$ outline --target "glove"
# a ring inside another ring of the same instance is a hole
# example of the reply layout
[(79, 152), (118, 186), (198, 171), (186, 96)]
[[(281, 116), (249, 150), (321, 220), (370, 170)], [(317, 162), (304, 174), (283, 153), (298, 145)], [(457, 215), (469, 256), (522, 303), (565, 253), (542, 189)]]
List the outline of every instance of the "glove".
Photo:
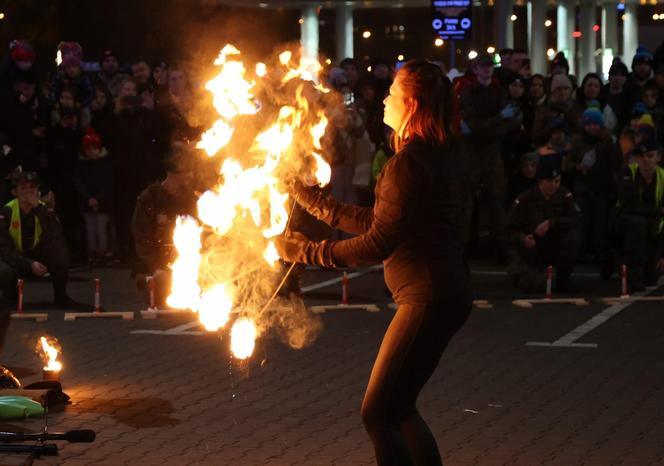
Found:
[(294, 232), (289, 234), (275, 238), (275, 246), (280, 257), (286, 262), (297, 262), (312, 265), (320, 265), (325, 267), (334, 268), (331, 252), (331, 243), (324, 241), (319, 243), (311, 241), (299, 232)]
[(510, 104), (507, 104), (500, 112), (500, 114), (501, 118), (506, 119), (511, 119), (516, 114), (517, 108)]
[(322, 194), (319, 188), (315, 186), (311, 187), (306, 186), (298, 180), (295, 180), (290, 187), (290, 194), (299, 205), (308, 210), (315, 204)]
[(326, 196), (322, 190), (316, 186), (312, 187), (307, 187), (299, 181), (296, 180), (291, 184), (290, 193), (298, 204), (319, 220), (330, 223), (334, 217), (338, 204), (331, 196)]
[(461, 120), (460, 125), (460, 127), (462, 134), (466, 135), (470, 135), (471, 134), (471, 130), (467, 123), (463, 120)]

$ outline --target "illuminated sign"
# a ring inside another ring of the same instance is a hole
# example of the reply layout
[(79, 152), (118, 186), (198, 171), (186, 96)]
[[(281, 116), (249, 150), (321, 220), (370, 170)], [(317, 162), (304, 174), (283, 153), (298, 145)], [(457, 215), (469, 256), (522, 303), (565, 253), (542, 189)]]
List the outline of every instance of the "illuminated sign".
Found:
[(472, 29), (472, 4), (471, 0), (432, 0), (432, 26), (438, 36), (445, 40), (462, 40), (470, 37)]

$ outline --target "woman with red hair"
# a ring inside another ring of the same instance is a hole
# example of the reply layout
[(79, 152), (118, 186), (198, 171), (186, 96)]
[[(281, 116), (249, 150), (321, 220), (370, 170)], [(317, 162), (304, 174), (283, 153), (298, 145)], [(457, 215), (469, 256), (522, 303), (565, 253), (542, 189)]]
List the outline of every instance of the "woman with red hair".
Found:
[(353, 267), (383, 261), (386, 282), (398, 307), (381, 344), (369, 381), (362, 407), (363, 421), (375, 447), (377, 463), (381, 465), (442, 465), (435, 438), (415, 407), (417, 397), (436, 367), (448, 342), (466, 321), (472, 305), (469, 274), (463, 253), (466, 237), (469, 199), (468, 162), (458, 137), (455, 101), (452, 84), (437, 65), (424, 61), (410, 61), (399, 70), (385, 100), (384, 122), (394, 130), (393, 143), (395, 154), (385, 165), (375, 188), (376, 200), (372, 209), (342, 204), (312, 188), (306, 188), (296, 181), (293, 191), (295, 199), (313, 215), (336, 228), (358, 235), (348, 240), (311, 242), (296, 233), (280, 239), (277, 248), (283, 260), (332, 267)]

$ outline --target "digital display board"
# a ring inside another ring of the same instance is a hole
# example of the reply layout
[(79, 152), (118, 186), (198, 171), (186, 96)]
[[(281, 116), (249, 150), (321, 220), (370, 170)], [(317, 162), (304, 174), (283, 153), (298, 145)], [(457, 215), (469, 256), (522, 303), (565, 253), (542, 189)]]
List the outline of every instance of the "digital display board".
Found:
[(432, 0), (432, 10), (433, 16), (432, 25), (439, 37), (445, 40), (462, 40), (470, 37), (472, 29), (472, 0)]

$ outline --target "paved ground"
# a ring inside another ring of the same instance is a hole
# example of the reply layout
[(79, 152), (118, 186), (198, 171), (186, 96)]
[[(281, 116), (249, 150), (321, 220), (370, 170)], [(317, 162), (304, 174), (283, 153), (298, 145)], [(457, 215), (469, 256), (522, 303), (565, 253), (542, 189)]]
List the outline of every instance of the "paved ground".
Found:
[[(274, 334), (261, 339), (250, 362), (240, 363), (229, 356), (227, 334), (131, 334), (137, 330), (168, 330), (191, 322), (186, 316), (159, 320), (112, 321), (108, 320), (64, 322), (61, 313), (51, 311), (48, 323), (12, 322), (2, 362), (15, 370), (25, 384), (39, 379), (40, 363), (33, 350), (37, 337), (44, 333), (56, 336), (64, 347), (62, 382), (73, 403), (48, 417), (52, 430), (91, 428), (98, 432), (95, 444), (61, 444), (60, 456), (35, 460), (35, 464), (100, 465), (354, 465), (373, 464), (373, 451), (362, 427), (358, 411), (373, 358), (393, 312), (385, 295), (381, 273), (375, 270), (351, 279), (351, 301), (378, 304), (381, 312), (333, 311), (323, 314), (324, 331), (313, 345), (301, 350), (288, 349)], [(512, 306), (513, 291), (502, 273), (476, 265), (474, 277), (477, 299), (488, 299), (495, 307), (474, 310), (468, 323), (455, 338), (419, 401), (420, 410), (433, 428), (448, 465), (664, 465), (664, 303), (609, 306), (598, 301), (598, 297), (618, 294), (619, 281), (603, 282), (588, 272), (577, 277), (590, 306), (548, 305), (526, 310)], [(140, 310), (140, 301), (125, 270), (106, 269), (76, 273), (70, 292), (78, 300), (92, 302), (92, 277), (102, 277), (104, 307), (110, 310)], [(314, 285), (306, 295), (308, 304), (339, 303), (339, 283), (317, 288), (314, 284), (339, 277), (339, 273), (311, 270), (305, 274), (305, 285)], [(25, 301), (32, 303), (50, 298), (48, 283), (28, 284)], [(1, 429), (37, 430), (41, 419), (0, 424)], [(4, 456), (0, 464), (17, 464), (18, 457)], [(528, 346), (528, 342), (555, 343), (551, 346)], [(598, 315), (594, 321), (574, 333), (570, 332)], [(663, 287), (650, 292), (661, 295)], [(602, 325), (591, 326), (610, 316)]]

